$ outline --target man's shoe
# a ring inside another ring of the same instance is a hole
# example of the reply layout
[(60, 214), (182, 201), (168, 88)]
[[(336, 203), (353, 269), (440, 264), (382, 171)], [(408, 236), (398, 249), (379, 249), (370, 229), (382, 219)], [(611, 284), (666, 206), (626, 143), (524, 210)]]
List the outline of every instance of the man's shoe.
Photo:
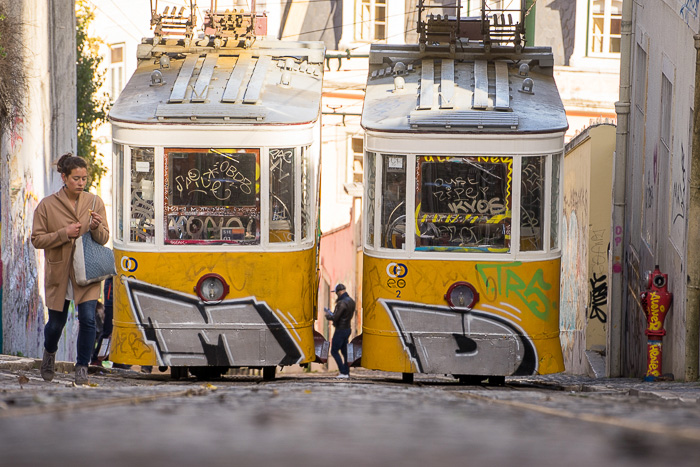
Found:
[(347, 374), (342, 374), (342, 373), (338, 375), (337, 374), (336, 379), (349, 379), (349, 375)]
[(83, 365), (75, 365), (75, 384), (79, 386), (82, 385), (89, 385), (88, 376), (88, 367)]
[(40, 369), (41, 377), (46, 381), (52, 381), (55, 375), (55, 360), (56, 352), (50, 353), (44, 349), (43, 357)]

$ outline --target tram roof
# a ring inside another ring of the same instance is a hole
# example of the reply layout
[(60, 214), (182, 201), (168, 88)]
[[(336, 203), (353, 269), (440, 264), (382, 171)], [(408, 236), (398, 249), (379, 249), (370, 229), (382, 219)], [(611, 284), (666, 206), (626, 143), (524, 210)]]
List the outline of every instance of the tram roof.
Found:
[(323, 42), (257, 41), (247, 48), (237, 47), (185, 46), (181, 40), (156, 45), (145, 41), (138, 47), (138, 67), (110, 111), (109, 117), (111, 121), (150, 124), (176, 123), (233, 124), (268, 124), (287, 125), (311, 123), (319, 120), (325, 48)]
[(493, 47), (487, 52), (483, 44), (457, 44), (457, 52), (450, 53), (448, 46), (432, 46), (421, 52), (418, 45), (372, 45), (369, 60), (369, 71), (362, 117), (362, 127), (368, 130), (391, 132), (442, 132), (512, 134), (562, 132), (568, 128), (565, 111), (553, 75), (553, 59), (550, 47), (525, 47), (517, 54), (513, 48)]

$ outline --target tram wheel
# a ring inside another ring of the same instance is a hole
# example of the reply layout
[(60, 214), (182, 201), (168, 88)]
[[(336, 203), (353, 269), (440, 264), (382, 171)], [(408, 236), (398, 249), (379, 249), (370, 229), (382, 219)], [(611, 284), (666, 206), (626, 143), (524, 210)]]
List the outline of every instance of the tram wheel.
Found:
[(228, 367), (214, 366), (198, 366), (194, 367), (189, 367), (189, 372), (199, 380), (203, 380), (220, 379), (224, 373), (228, 372)]
[(473, 385), (478, 385), (482, 383), (487, 377), (482, 375), (456, 375), (459, 380), (460, 384)]
[(413, 384), (414, 380), (414, 374), (412, 373), (402, 373), (402, 382), (408, 384)]
[(262, 368), (262, 376), (264, 381), (271, 381), (275, 379), (276, 371), (276, 366), (267, 366)]
[(505, 384), (505, 376), (490, 376), (488, 379), (488, 384), (492, 386), (504, 386)]
[(185, 366), (180, 366), (178, 367), (170, 367), (171, 379), (176, 380), (184, 379), (187, 378), (188, 374), (188, 368)]

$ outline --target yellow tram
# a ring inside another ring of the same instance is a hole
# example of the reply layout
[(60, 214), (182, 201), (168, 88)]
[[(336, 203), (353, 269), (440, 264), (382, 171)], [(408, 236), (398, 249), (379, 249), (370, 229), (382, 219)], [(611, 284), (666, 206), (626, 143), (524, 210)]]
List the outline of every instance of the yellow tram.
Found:
[[(325, 49), (323, 43), (256, 40), (254, 33), (260, 30), (260, 17), (250, 13), (206, 11), (206, 37), (197, 39), (190, 33), (194, 17), (179, 16), (156, 15), (158, 36), (138, 46), (138, 68), (112, 108), (114, 187), (114, 249), (118, 275), (114, 281), (114, 328), (109, 358), (116, 363), (170, 367), (173, 376), (217, 377), (232, 367), (262, 368), (264, 378), (274, 378), (276, 366), (309, 363), (317, 359), (313, 328), (317, 290), (317, 223), (320, 152), (320, 107)], [(186, 29), (185, 38), (167, 37), (167, 27)]]
[[(361, 365), (366, 368), (402, 373), (409, 382), (415, 373), (449, 374), (468, 382), (488, 380), (500, 384), (506, 376), (550, 373), (564, 371), (559, 335), (560, 231), (564, 134), (569, 125), (553, 76), (553, 59), (550, 48), (523, 47), (521, 24), (501, 19), (511, 12), (490, 12), (499, 17), (463, 18), (432, 15), (420, 1), (419, 6), (419, 45), (372, 45), (362, 122), (365, 133), (365, 212), (363, 271), (363, 323)], [(524, 16), (524, 8), (513, 13)]]

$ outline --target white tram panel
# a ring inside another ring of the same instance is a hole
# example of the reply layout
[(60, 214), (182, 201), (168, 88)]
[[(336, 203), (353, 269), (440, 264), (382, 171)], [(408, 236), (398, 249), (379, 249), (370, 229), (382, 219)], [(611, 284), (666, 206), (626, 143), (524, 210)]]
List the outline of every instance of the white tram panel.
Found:
[(318, 120), (323, 74), (324, 45), (319, 42), (256, 41), (250, 48), (217, 49), (210, 47), (140, 44), (138, 52), (140, 64), (110, 112), (110, 119), (114, 124), (131, 123), (141, 124), (254, 125), (295, 125), (312, 123)]
[[(362, 119), (362, 127), (376, 137), (382, 137), (374, 132), (433, 133), (439, 141), (449, 141), (437, 136), (447, 133), (478, 135), (524, 135), (565, 132), (568, 127), (565, 112), (553, 76), (553, 59), (549, 48), (526, 48), (524, 53), (485, 53), (483, 45), (476, 43), (461, 44), (457, 52), (450, 54), (446, 48), (431, 48), (421, 53), (418, 45), (372, 45), (369, 58), (370, 66)], [(463, 147), (462, 153), (471, 153), (470, 147)], [(446, 153), (454, 153), (454, 147)]]

